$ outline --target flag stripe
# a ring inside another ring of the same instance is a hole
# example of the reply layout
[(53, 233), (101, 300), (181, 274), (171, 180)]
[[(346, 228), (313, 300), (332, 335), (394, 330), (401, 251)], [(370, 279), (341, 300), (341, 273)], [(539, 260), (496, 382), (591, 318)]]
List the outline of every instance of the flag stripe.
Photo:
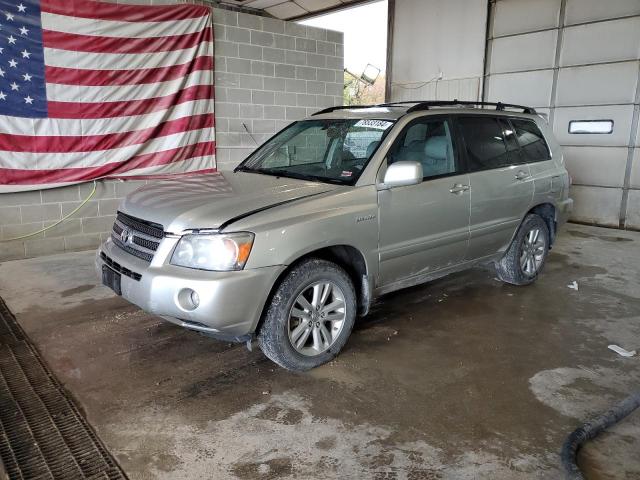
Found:
[(153, 127), (129, 132), (102, 135), (64, 136), (34, 136), (0, 134), (0, 149), (9, 152), (49, 153), (64, 153), (102, 151), (133, 145), (143, 144), (153, 139), (188, 131), (214, 127), (213, 115), (205, 114), (186, 117), (161, 123)]
[[(117, 178), (129, 180), (143, 180), (147, 179), (160, 180), (167, 180), (177, 178), (186, 178), (195, 176), (200, 179), (202, 175), (214, 174), (219, 171), (215, 168), (210, 168), (212, 158), (208, 157), (191, 158), (187, 161), (174, 162), (161, 166), (152, 167), (152, 169), (138, 169), (118, 175)], [(183, 165), (187, 162), (189, 165)]]
[(149, 128), (160, 123), (175, 120), (193, 115), (201, 115), (214, 112), (213, 100), (205, 99), (180, 104), (155, 112), (142, 115), (100, 119), (55, 119), (41, 118), (35, 119), (6, 116), (0, 116), (0, 134), (39, 136), (58, 135), (62, 136), (67, 135), (75, 136), (88, 135), (103, 135), (117, 133), (122, 133), (139, 129)]
[[(199, 173), (217, 173), (217, 169), (212, 168), (211, 156), (203, 156), (201, 157), (193, 157), (187, 160), (182, 160), (175, 162), (167, 163), (163, 165), (150, 167), (141, 167), (119, 174), (117, 178), (127, 179), (154, 178), (170, 178), (168, 175), (174, 176), (175, 175), (182, 177), (191, 177), (189, 183), (196, 178), (201, 178), (201, 176), (196, 176), (192, 174), (196, 171)], [(189, 185), (183, 184), (183, 192), (185, 187), (189, 188)], [(180, 180), (181, 183), (186, 180)], [(215, 181), (215, 178), (211, 180)]]
[(191, 87), (202, 85), (211, 85), (213, 81), (213, 71), (196, 71), (186, 76), (165, 82), (161, 82), (153, 84), (114, 86), (74, 86), (70, 88), (66, 85), (52, 84), (47, 85), (47, 95), (50, 102), (72, 102), (76, 99), (87, 99), (86, 105), (108, 102), (133, 101), (157, 98), (174, 94), (178, 91)]
[(179, 64), (185, 58), (193, 58), (212, 51), (213, 47), (212, 42), (202, 42), (201, 44), (191, 48), (146, 54), (124, 54), (112, 53), (92, 54), (88, 53), (83, 55), (70, 51), (45, 47), (44, 52), (46, 65), (55, 67), (72, 68), (83, 70), (129, 70), (134, 69), (167, 67)]
[(71, 102), (49, 102), (49, 118), (74, 118), (78, 119), (101, 118), (112, 118), (121, 116), (140, 115), (166, 109), (172, 105), (197, 100), (212, 98), (213, 90), (212, 85), (199, 85), (184, 89), (167, 96), (143, 100), (114, 102), (96, 103), (91, 104)]
[[(186, 179), (195, 178), (202, 178), (206, 175), (216, 174), (218, 170), (212, 166), (212, 156), (205, 156), (203, 157), (197, 157), (177, 162), (173, 162), (159, 166), (137, 168), (120, 174), (104, 178), (122, 179), (127, 181), (132, 180), (157, 179), (168, 179), (178, 177)], [(76, 184), (80, 182), (68, 182), (42, 183), (33, 185), (29, 184), (0, 185), (0, 191), (3, 193), (8, 193), (53, 188)], [(157, 176), (154, 172), (158, 172)]]
[[(160, 22), (130, 22), (103, 20), (97, 22), (93, 19), (68, 16), (42, 12), (41, 17), (43, 30), (62, 32), (83, 35), (118, 37), (122, 39), (141, 38), (152, 38), (165, 36), (167, 32), (167, 24)], [(201, 31), (208, 26), (208, 11), (207, 15), (196, 18), (171, 21), (171, 35), (182, 35)], [(94, 2), (86, 2), (89, 6)]]
[(189, 34), (151, 38), (139, 38), (125, 39), (112, 37), (81, 35), (47, 30), (43, 30), (43, 40), (48, 47), (62, 50), (101, 53), (152, 53), (191, 48), (203, 41), (212, 41), (212, 32), (210, 28)]
[(46, 79), (48, 84), (82, 85), (89, 86), (107, 86), (141, 84), (153, 83), (167, 81), (184, 76), (192, 72), (206, 70), (213, 70), (214, 66), (213, 58), (208, 55), (196, 57), (193, 62), (157, 68), (148, 68), (133, 70), (82, 70), (75, 68), (67, 68), (46, 66)]
[(175, 4), (163, 6), (146, 6), (142, 9), (135, 5), (127, 5), (93, 1), (89, 2), (85, 1), (59, 0), (42, 0), (40, 9), (44, 12), (98, 20), (115, 20), (133, 22), (172, 22), (176, 20), (181, 20), (197, 18), (208, 14), (208, 8), (191, 5), (181, 5)]
[(119, 175), (137, 168), (163, 165), (170, 163), (201, 157), (213, 155), (215, 150), (215, 142), (203, 142), (169, 150), (139, 155), (125, 161), (109, 163), (100, 166), (80, 168), (65, 168), (50, 170), (16, 169), (0, 168), (0, 175), (6, 184), (13, 185), (19, 184), (68, 183), (88, 181), (95, 178)]
[(55, 153), (37, 153), (4, 151), (2, 158), (2, 166), (13, 169), (20, 169), (27, 165), (44, 170), (52, 170), (73, 167), (92, 167), (111, 162), (119, 162), (138, 155), (181, 147), (200, 142), (213, 140), (214, 130), (210, 128), (198, 130), (192, 130), (153, 139), (144, 144), (124, 146), (106, 151)]

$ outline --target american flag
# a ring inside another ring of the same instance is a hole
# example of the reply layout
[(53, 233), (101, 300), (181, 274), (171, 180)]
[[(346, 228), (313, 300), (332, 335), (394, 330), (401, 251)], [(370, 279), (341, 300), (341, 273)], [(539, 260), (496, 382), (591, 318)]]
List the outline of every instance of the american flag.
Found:
[(95, 179), (209, 171), (215, 171), (215, 147), (213, 85), (213, 41), (210, 9), (193, 5), (150, 6), (113, 4), (88, 0), (0, 0), (0, 192), (45, 188)]

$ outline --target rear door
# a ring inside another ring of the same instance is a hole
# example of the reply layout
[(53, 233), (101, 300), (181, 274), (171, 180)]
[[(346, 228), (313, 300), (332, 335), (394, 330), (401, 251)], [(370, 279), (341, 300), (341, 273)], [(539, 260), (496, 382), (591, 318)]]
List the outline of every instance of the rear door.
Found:
[(534, 188), (531, 173), (515, 138), (515, 134), (508, 121), (489, 115), (461, 115), (455, 118), (463, 143), (470, 184), (470, 236), (466, 259), (471, 260), (491, 255), (507, 247), (515, 231), (532, 202)]
[(469, 207), (468, 175), (462, 171), (459, 153), (454, 141), (455, 137), (449, 117), (429, 115), (413, 120), (402, 130), (387, 155), (387, 164), (397, 161), (414, 161), (422, 164), (424, 177), (423, 182), (416, 185), (397, 187), (378, 192), (380, 261), (381, 287), (412, 277), (418, 277), (463, 261), (468, 244)]

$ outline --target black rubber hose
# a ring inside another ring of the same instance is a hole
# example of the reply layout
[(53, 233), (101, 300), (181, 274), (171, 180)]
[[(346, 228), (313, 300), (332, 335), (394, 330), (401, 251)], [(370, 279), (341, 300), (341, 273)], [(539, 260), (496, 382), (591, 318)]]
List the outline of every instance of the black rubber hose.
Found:
[(561, 453), (561, 458), (566, 474), (567, 480), (585, 480), (576, 462), (577, 452), (585, 442), (592, 439), (606, 429), (614, 425), (627, 416), (640, 406), (640, 392), (636, 392), (601, 415), (592, 420), (585, 423), (580, 427), (572, 432), (564, 442)]

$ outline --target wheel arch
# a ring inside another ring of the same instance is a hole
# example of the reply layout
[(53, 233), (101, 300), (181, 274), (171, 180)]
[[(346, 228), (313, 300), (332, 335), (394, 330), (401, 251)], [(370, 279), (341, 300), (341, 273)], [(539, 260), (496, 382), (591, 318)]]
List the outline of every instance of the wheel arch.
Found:
[(530, 209), (527, 213), (523, 219), (529, 214), (536, 214), (542, 218), (545, 222), (549, 231), (549, 248), (551, 248), (555, 240), (557, 227), (556, 220), (556, 209), (554, 205), (550, 203), (546, 202), (537, 205)]
[(359, 316), (363, 316), (368, 313), (372, 295), (372, 291), (369, 280), (369, 271), (365, 257), (359, 249), (350, 245), (343, 244), (324, 247), (301, 254), (282, 271), (273, 284), (265, 302), (260, 318), (254, 331), (258, 332), (263, 322), (264, 315), (278, 286), (286, 275), (294, 268), (302, 262), (308, 259), (317, 258), (333, 262), (341, 267), (346, 271), (353, 283), (356, 294), (357, 307)]

